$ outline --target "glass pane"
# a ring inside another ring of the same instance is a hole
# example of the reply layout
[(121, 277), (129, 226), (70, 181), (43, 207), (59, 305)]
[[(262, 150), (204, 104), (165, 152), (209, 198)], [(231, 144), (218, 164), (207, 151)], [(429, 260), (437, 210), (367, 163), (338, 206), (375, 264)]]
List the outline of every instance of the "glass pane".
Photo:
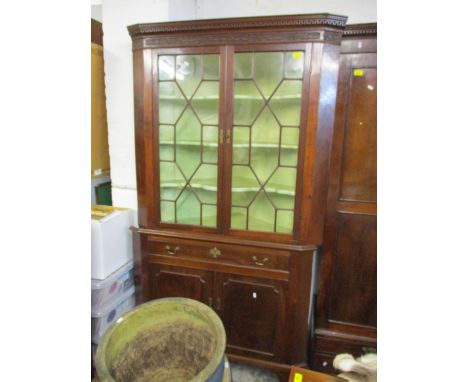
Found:
[(197, 198), (190, 188), (186, 188), (179, 197), (176, 204), (177, 223), (184, 224), (197, 225), (201, 225), (201, 218), (200, 213), (201, 207), (199, 202)]
[(174, 124), (177, 120), (186, 105), (186, 101), (175, 82), (161, 82), (159, 85), (159, 123), (165, 123)]
[(201, 126), (190, 107), (184, 113), (176, 126), (176, 161), (180, 169), (187, 179), (191, 177), (194, 171), (197, 169), (201, 162)]
[(174, 151), (174, 130), (173, 126), (169, 125), (159, 125), (159, 141), (160, 149), (159, 156), (161, 161), (174, 161), (175, 156)]
[(277, 232), (287, 233), (291, 233), (293, 231), (294, 219), (294, 213), (291, 209), (291, 211), (283, 210), (278, 210), (277, 213), (277, 223), (276, 228)]
[(219, 79), (219, 56), (217, 55), (204, 55), (203, 58), (204, 70), (204, 74), (203, 78), (205, 79), (209, 79), (213, 80), (215, 79)]
[(202, 76), (202, 56), (196, 55), (181, 55), (176, 57), (176, 80), (187, 98), (190, 99), (200, 83)]
[(256, 53), (254, 61), (255, 73), (255, 80), (261, 92), (265, 98), (269, 98), (279, 84), (283, 77), (283, 52), (274, 52), (272, 53)]
[(166, 222), (175, 222), (175, 202), (161, 201), (161, 221)]
[(184, 177), (179, 169), (175, 163), (169, 162), (160, 162), (160, 191), (162, 200), (170, 200), (174, 201), (186, 185), (186, 181)]
[(239, 207), (232, 207), (231, 212), (231, 227), (237, 229), (247, 229), (247, 208)]
[(303, 75), (304, 57), (303, 52), (285, 52), (285, 78), (291, 78), (302, 79)]
[(249, 164), (249, 158), (250, 136), (250, 128), (246, 127), (233, 127), (233, 163), (236, 164)]
[(203, 82), (198, 89), (192, 100), (192, 104), (197, 115), (203, 124), (218, 124), (219, 102), (219, 81), (210, 81), (208, 82)]
[(234, 73), (236, 80), (237, 78), (241, 79), (252, 78), (252, 71), (253, 53), (239, 53), (235, 55)]
[(232, 205), (247, 206), (252, 200), (260, 188), (259, 184), (251, 170), (249, 166), (233, 166), (232, 175), (232, 193), (231, 197), (232, 201)]
[(298, 151), (299, 135), (299, 128), (292, 128), (282, 127), (281, 146), (281, 154), (280, 165), (287, 166), (297, 166)]
[(218, 135), (218, 126), (203, 126), (203, 150), (202, 163), (212, 163), (216, 164), (218, 159), (218, 141), (217, 143)]
[(302, 86), (302, 81), (292, 80), (285, 80), (273, 96), (270, 102), (270, 104), (276, 116), (282, 125), (298, 126), (300, 122), (301, 96)]
[(219, 55), (175, 55), (173, 56), (160, 56), (158, 63), (159, 76), (159, 105), (160, 191), (161, 221), (175, 223), (215, 227), (217, 215), (217, 179), (219, 90)]
[(249, 213), (248, 220), (249, 230), (262, 231), (274, 231), (275, 219), (275, 209), (266, 196), (265, 192), (260, 192), (252, 204), (249, 209)]
[(252, 127), (251, 160), (251, 166), (257, 176), (262, 184), (267, 180), (278, 166), (279, 150), (280, 128), (269, 108), (265, 108), (255, 123)]
[(263, 99), (253, 81), (236, 81), (234, 87), (234, 124), (239, 125), (250, 125), (254, 120), (260, 111), (264, 103)]
[(293, 209), (294, 205), (294, 201), (296, 181), (296, 168), (291, 168), (279, 167), (275, 172), (273, 176), (270, 178), (265, 187), (266, 192), (269, 194), (272, 200), (276, 207), (281, 208), (286, 208)]
[(173, 80), (175, 75), (175, 63), (174, 56), (160, 56), (159, 59), (158, 69), (159, 73), (159, 79), (162, 80)]
[(211, 205), (203, 204), (202, 207), (202, 224), (203, 226), (216, 227), (217, 212), (217, 208), (216, 205)]
[(217, 166), (215, 165), (202, 164), (194, 175), (190, 182), (193, 191), (197, 194), (199, 199), (203, 202), (206, 203), (216, 204), (217, 192)]
[(296, 181), (298, 160), (299, 130), (301, 108), (302, 82), (304, 67), (304, 52), (260, 52), (235, 54), (235, 64), (233, 129), (231, 215), (231, 228), (271, 232), (292, 233), (293, 228), (296, 191)]

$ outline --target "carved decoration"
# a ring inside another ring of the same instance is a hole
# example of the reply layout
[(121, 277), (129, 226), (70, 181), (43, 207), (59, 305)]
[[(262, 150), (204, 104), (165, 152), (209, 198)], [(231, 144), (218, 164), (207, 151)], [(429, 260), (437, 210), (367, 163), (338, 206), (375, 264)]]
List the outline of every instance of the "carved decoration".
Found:
[(327, 31), (286, 31), (284, 32), (269, 32), (253, 33), (231, 34), (224, 33), (192, 35), (160, 35), (137, 39), (133, 40), (133, 49), (184, 46), (235, 44), (249, 43), (290, 42), (310, 42), (325, 41), (328, 43), (339, 45), (341, 40), (341, 32)]
[(369, 23), (365, 24), (358, 24), (350, 25), (346, 26), (346, 27), (343, 33), (343, 37), (369, 36), (373, 36), (377, 35), (377, 24), (375, 23)]
[(291, 27), (314, 26), (333, 27), (344, 28), (348, 17), (325, 14), (318, 15), (304, 15), (273, 17), (246, 18), (220, 19), (178, 22), (160, 23), (138, 24), (129, 26), (128, 30), (132, 38), (137, 36), (181, 32), (205, 31), (221, 29), (224, 30), (260, 28), (281, 27)]

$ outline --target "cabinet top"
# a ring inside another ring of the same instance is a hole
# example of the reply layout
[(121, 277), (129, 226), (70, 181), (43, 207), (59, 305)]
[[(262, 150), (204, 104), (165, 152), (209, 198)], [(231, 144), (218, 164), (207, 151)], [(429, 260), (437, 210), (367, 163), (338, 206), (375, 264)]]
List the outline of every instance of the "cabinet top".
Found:
[(365, 23), (363, 24), (356, 24), (346, 25), (346, 27), (343, 33), (343, 38), (352, 38), (369, 36), (374, 37), (377, 35), (377, 23)]
[(290, 29), (294, 29), (307, 27), (322, 28), (330, 28), (342, 30), (345, 26), (347, 20), (347, 16), (334, 15), (325, 13), (323, 14), (308, 14), (294, 15), (232, 18), (198, 20), (138, 24), (128, 26), (128, 30), (131, 37), (148, 36), (162, 34), (168, 34), (184, 32), (211, 32), (219, 30), (227, 31), (232, 30), (265, 30), (273, 28)]

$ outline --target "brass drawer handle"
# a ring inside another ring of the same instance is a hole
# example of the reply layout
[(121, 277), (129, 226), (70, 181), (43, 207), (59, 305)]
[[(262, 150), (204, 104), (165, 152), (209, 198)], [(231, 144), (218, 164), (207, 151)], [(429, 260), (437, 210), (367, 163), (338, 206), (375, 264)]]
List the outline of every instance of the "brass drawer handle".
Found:
[(180, 247), (178, 246), (175, 247), (173, 251), (171, 251), (171, 247), (168, 245), (166, 245), (166, 249), (168, 254), (171, 255), (176, 255), (176, 254), (180, 249)]
[(215, 247), (209, 250), (211, 251), (209, 251), (210, 255), (214, 258), (218, 258), (217, 257), (221, 256), (221, 251)]
[(263, 266), (267, 261), (268, 263), (269, 259), (265, 257), (265, 258), (262, 259), (264, 260), (258, 260), (256, 256), (252, 256), (252, 260), (254, 261), (257, 266)]

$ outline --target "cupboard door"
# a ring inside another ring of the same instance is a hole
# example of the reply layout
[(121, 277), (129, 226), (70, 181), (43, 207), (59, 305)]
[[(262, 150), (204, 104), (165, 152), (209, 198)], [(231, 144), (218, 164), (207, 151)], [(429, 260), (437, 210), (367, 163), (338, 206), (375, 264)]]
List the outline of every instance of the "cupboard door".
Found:
[[(317, 309), (317, 330), (328, 330), (330, 337), (337, 332), (351, 337), (357, 335), (375, 341), (377, 328), (377, 123), (377, 53), (345, 53), (341, 55), (337, 102), (330, 170), (326, 225), (324, 235), (323, 255)], [(346, 352), (344, 345), (336, 346), (336, 352)], [(319, 342), (318, 349), (323, 350)]]
[(282, 355), (286, 302), (286, 283), (282, 282), (263, 279), (251, 278), (229, 274), (217, 273), (216, 297), (218, 312), (223, 320), (227, 337), (227, 351), (234, 354), (249, 355), (266, 359), (279, 359)]
[(220, 90), (220, 55), (211, 53), (201, 54), (181, 54), (178, 49), (176, 54), (162, 53), (156, 56), (157, 75), (156, 81), (158, 105), (157, 110), (158, 151), (159, 197), (160, 222), (209, 227), (217, 227), (218, 183), (218, 150)]
[(303, 86), (305, 58), (305, 50), (295, 51), (262, 51), (234, 53), (232, 137), (232, 163), (230, 221), (230, 227), (234, 229), (292, 234), (295, 219), (296, 179), (297, 174), (299, 150), (299, 140), (303, 99)]
[(213, 273), (209, 271), (188, 268), (176, 266), (171, 266), (154, 263), (150, 263), (150, 278), (151, 298), (154, 299), (168, 297), (183, 297), (197, 300), (211, 306), (212, 304), (213, 282)]

